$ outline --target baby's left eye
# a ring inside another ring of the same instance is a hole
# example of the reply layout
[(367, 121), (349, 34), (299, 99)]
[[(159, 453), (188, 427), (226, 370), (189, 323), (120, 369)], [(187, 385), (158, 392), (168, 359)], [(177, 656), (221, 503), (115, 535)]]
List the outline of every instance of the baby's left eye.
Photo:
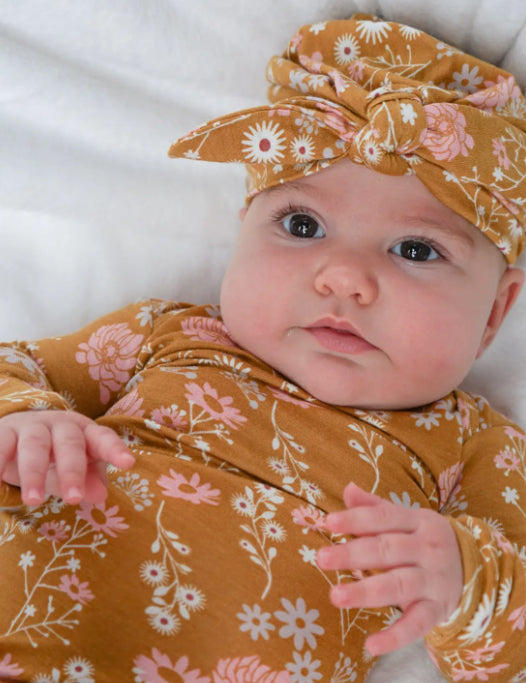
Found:
[(411, 261), (424, 262), (440, 259), (441, 256), (428, 242), (414, 239), (411, 239), (402, 241), (391, 248), (391, 252), (403, 258)]

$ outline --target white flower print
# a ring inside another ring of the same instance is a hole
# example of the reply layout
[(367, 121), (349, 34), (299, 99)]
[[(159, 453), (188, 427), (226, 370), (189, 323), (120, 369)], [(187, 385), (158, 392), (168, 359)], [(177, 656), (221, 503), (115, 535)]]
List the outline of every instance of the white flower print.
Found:
[(232, 505), (235, 511), (242, 515), (249, 517), (253, 516), (255, 512), (255, 507), (253, 501), (246, 496), (240, 493), (237, 493), (232, 498)]
[(421, 31), (415, 28), (401, 24), (400, 28), (400, 32), (406, 40), (412, 40), (420, 35)]
[(303, 656), (295, 651), (293, 654), (294, 662), (288, 663), (286, 665), (286, 669), (291, 672), (290, 683), (313, 683), (321, 679), (322, 675), (318, 670), (321, 664), (321, 660), (312, 660), (312, 656), (310, 651), (307, 651)]
[(334, 55), (338, 64), (345, 65), (357, 59), (360, 55), (360, 45), (354, 36), (350, 34), (346, 34), (339, 37), (339, 38), (336, 42), (334, 49)]
[(145, 561), (140, 568), (140, 575), (142, 580), (150, 586), (164, 585), (169, 577), (168, 571), (164, 565), (159, 562), (153, 561)]
[(319, 23), (312, 24), (308, 30), (316, 35), (325, 30), (327, 22), (317, 22)]
[(417, 118), (417, 114), (412, 104), (410, 103), (401, 103), (400, 108), (402, 116), (402, 121), (405, 123), (409, 123), (410, 125), (414, 125)]
[(151, 626), (159, 633), (163, 635), (171, 635), (178, 632), (180, 628), (180, 622), (179, 618), (167, 609), (162, 607), (152, 605), (145, 610), (148, 615), (148, 619)]
[(392, 26), (388, 22), (365, 20), (358, 21), (357, 31), (362, 39), (368, 43), (371, 42), (374, 46), (378, 42), (380, 43), (388, 37), (388, 32), (392, 30)]
[(431, 430), (432, 427), (439, 426), (440, 413), (431, 412), (425, 413), (412, 413), (411, 416), (415, 419), (416, 427), (423, 427), (427, 430)]
[(419, 503), (417, 502), (412, 503), (409, 494), (405, 491), (403, 491), (401, 499), (397, 493), (393, 492), (390, 493), (389, 496), (392, 502), (397, 505), (400, 505), (408, 509), (416, 509), (421, 507)]
[(295, 137), (291, 144), (291, 149), (296, 161), (300, 163), (305, 163), (312, 160), (314, 157), (314, 146), (312, 137), (305, 135)]
[(252, 163), (274, 163), (284, 157), (283, 151), (285, 148), (285, 137), (281, 128), (275, 123), (266, 122), (258, 123), (254, 126), (250, 126), (249, 131), (245, 133), (243, 142), (245, 158)]
[(505, 491), (500, 494), (504, 497), (506, 503), (516, 504), (519, 499), (519, 495), (516, 489), (506, 486)]
[(304, 562), (316, 567), (317, 566), (316, 559), (316, 550), (308, 547), (304, 545), (298, 552), (301, 556)]
[(496, 599), (494, 590), (491, 595), (492, 596), (484, 595), (475, 614), (469, 624), (465, 627), (464, 632), (459, 638), (469, 643), (473, 643), (480, 639), (487, 630), (489, 624), (494, 611)]
[(276, 542), (280, 542), (284, 540), (286, 536), (286, 532), (282, 525), (278, 523), (271, 520), (267, 520), (262, 527), (264, 536)]
[(191, 612), (203, 609), (206, 601), (203, 592), (193, 586), (187, 585), (181, 585), (177, 591), (177, 598), (179, 602), (179, 607), (181, 614), (184, 618), (189, 618), (189, 612)]
[(306, 604), (303, 598), (298, 598), (295, 605), (285, 598), (281, 598), (281, 602), (284, 608), (284, 611), (279, 610), (275, 612), (275, 617), (284, 623), (279, 632), (280, 637), (284, 638), (293, 637), (295, 650), (302, 650), (306, 642), (310, 648), (315, 649), (317, 646), (315, 635), (322, 635), (326, 629), (315, 623), (319, 615), (319, 611), (315, 609), (307, 611)]
[(453, 81), (446, 86), (450, 89), (459, 90), (465, 93), (473, 93), (477, 91), (478, 87), (483, 81), (483, 77), (477, 75), (479, 71), (478, 67), (474, 66), (470, 71), (469, 64), (464, 64), (460, 72), (453, 72)]
[(29, 551), (23, 553), (18, 564), (22, 569), (25, 569), (29, 567), (32, 567), (36, 558), (34, 554)]
[(269, 640), (269, 632), (275, 630), (275, 626), (270, 622), (271, 614), (267, 612), (262, 612), (261, 607), (256, 604), (251, 608), (246, 604), (242, 606), (244, 611), (237, 614), (238, 619), (243, 622), (240, 626), (240, 630), (249, 632), (251, 639), (255, 641), (260, 637), (266, 640)]
[(93, 683), (93, 676), (95, 672), (94, 666), (86, 659), (79, 657), (74, 657), (66, 662), (64, 668), (64, 672), (71, 680), (77, 683)]

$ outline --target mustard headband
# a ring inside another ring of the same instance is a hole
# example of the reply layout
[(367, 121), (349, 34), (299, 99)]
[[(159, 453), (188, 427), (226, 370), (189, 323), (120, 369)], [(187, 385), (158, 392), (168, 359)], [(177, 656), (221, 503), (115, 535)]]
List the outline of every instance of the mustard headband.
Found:
[(248, 174), (248, 199), (269, 187), (309, 175), (345, 157), (385, 174), (400, 175), (412, 173), (443, 203), (480, 229), (501, 250), (509, 264), (514, 262), (523, 248), (526, 219), (526, 102), (512, 74), (455, 49), (414, 28), (361, 14), (349, 19), (304, 26), (293, 36), (283, 57), (273, 57), (267, 66), (270, 104), (217, 118), (173, 143), (168, 155), (211, 161), (246, 163)]

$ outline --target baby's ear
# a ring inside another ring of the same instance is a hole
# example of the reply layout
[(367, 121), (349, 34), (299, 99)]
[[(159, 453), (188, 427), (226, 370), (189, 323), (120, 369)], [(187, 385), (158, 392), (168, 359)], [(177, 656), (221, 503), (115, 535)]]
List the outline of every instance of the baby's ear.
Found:
[(243, 221), (246, 215), (247, 211), (247, 207), (242, 207), (239, 211), (238, 215), (241, 222), (242, 221)]
[(494, 339), (504, 319), (516, 300), (523, 286), (525, 278), (524, 272), (518, 268), (512, 267), (508, 267), (502, 276), (498, 286), (496, 297), (483, 334), (480, 346), (477, 353), (477, 358), (479, 358)]

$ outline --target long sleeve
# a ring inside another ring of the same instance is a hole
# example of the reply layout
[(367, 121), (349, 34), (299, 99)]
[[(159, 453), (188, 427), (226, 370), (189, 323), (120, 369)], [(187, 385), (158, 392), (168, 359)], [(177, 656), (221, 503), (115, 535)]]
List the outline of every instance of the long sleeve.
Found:
[(464, 588), (460, 605), (447, 623), (433, 630), (426, 640), (430, 653), (445, 675), (452, 681), (486, 680), (501, 683), (526, 680), (526, 592), (526, 434), (483, 404), (478, 425), (464, 445), (462, 462), (442, 474), (441, 485), (442, 514), (447, 514), (456, 532), (463, 560)]
[[(141, 369), (142, 358), (147, 357), (147, 342), (157, 318), (168, 311), (180, 309), (180, 305), (169, 302), (149, 300), (130, 305), (93, 322), (79, 331), (66, 336), (50, 338), (32, 342), (16, 342), (0, 345), (0, 417), (14, 412), (49, 409), (76, 410), (94, 419), (104, 414), (120, 396), (133, 375)], [(0, 482), (0, 505), (8, 507), (20, 504), (18, 491)]]

